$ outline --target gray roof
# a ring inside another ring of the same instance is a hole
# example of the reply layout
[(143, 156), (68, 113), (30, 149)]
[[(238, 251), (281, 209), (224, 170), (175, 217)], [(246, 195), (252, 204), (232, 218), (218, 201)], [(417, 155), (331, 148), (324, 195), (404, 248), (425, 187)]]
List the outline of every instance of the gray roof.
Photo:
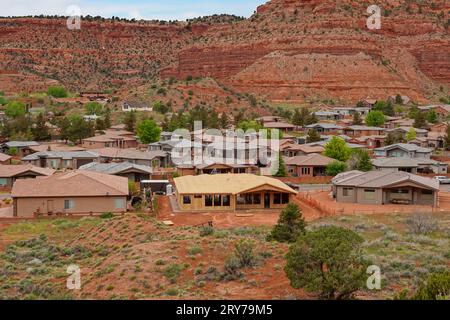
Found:
[(377, 130), (378, 131), (384, 131), (385, 129), (386, 128), (376, 127), (360, 125), (352, 125), (354, 126), (349, 126), (344, 129), (347, 129), (359, 131), (371, 130), (373, 131)]
[(82, 166), (78, 169), (92, 171), (108, 174), (112, 174), (112, 175), (116, 174), (133, 169), (144, 172), (150, 174), (154, 171), (152, 168), (148, 166), (139, 165), (127, 162), (115, 163), (98, 163), (94, 162)]
[(65, 160), (70, 160), (74, 158), (85, 158), (89, 159), (93, 158), (97, 158), (99, 157), (97, 153), (86, 151), (45, 151), (41, 152), (37, 152), (29, 155), (23, 158), (22, 159), (22, 160), (27, 161), (37, 160), (41, 158), (59, 158)]
[(420, 147), (414, 144), (399, 143), (375, 149), (373, 150), (377, 151), (387, 151), (392, 149), (399, 148), (403, 149), (407, 151), (412, 151), (424, 153), (431, 153), (432, 151), (431, 149)]
[(395, 128), (386, 130), (388, 132), (400, 131), (407, 132), (412, 128), (414, 129), (416, 133), (428, 133), (428, 130), (424, 129), (417, 128), (404, 126), (403, 126)]
[(402, 167), (417, 167), (423, 165), (442, 165), (439, 162), (431, 159), (410, 158), (408, 157), (391, 157), (387, 158), (379, 158), (372, 161), (374, 166), (377, 167), (393, 168)]
[(10, 148), (12, 147), (16, 147), (18, 148), (22, 147), (37, 146), (39, 145), (39, 143), (35, 141), (8, 141), (10, 142), (6, 142), (5, 145)]
[(306, 128), (312, 128), (321, 127), (325, 129), (342, 129), (342, 127), (331, 123), (317, 123), (315, 124), (307, 125)]
[(396, 185), (402, 183), (410, 182), (430, 189), (439, 190), (439, 182), (435, 179), (419, 176), (401, 171), (396, 172), (388, 171), (372, 171), (358, 174), (356, 172), (348, 177), (332, 182), (337, 186), (348, 186), (352, 187), (375, 188), (382, 188)]

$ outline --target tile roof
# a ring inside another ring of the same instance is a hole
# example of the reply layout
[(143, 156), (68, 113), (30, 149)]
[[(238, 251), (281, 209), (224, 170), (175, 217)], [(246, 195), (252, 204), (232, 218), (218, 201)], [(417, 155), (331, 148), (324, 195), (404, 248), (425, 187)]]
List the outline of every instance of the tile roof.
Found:
[(101, 157), (112, 158), (125, 159), (148, 160), (152, 160), (159, 157), (166, 157), (167, 153), (163, 151), (158, 150), (150, 151), (142, 151), (135, 149), (131, 149), (109, 148), (102, 148), (100, 149), (91, 149), (90, 152), (98, 154)]
[(79, 168), (81, 170), (93, 171), (108, 174), (119, 174), (123, 172), (132, 170), (150, 174), (153, 172), (153, 168), (146, 166), (131, 163), (127, 162), (115, 163), (99, 163), (93, 162), (88, 164), (84, 165)]
[(38, 146), (39, 144), (38, 142), (32, 141), (10, 141), (5, 143), (5, 145), (9, 148), (16, 147), (18, 148), (23, 147)]
[(55, 170), (47, 168), (42, 168), (27, 164), (28, 165), (0, 165), (0, 177), (12, 177), (29, 172), (34, 173), (37, 175), (42, 175), (47, 176), (52, 175), (55, 171)]
[(228, 174), (208, 175), (193, 176), (187, 176), (175, 178), (174, 181), (179, 194), (236, 194), (243, 193), (252, 189), (265, 186), (272, 187), (281, 191), (295, 194), (295, 191), (279, 180), (268, 177), (249, 174)]
[(311, 155), (301, 156), (297, 156), (289, 158), (289, 157), (285, 158), (285, 161), (286, 165), (307, 166), (326, 166), (336, 160), (333, 159), (319, 154), (309, 154)]
[(98, 154), (90, 151), (44, 151), (42, 152), (37, 152), (29, 155), (22, 158), (23, 161), (28, 161), (37, 160), (41, 158), (59, 158), (65, 160), (70, 160), (74, 158), (85, 159), (87, 159), (98, 158)]
[(397, 148), (400, 148), (408, 151), (412, 151), (424, 153), (430, 153), (433, 151), (430, 149), (421, 147), (414, 144), (399, 143), (379, 148), (373, 149), (376, 151), (385, 151)]
[(405, 182), (415, 183), (428, 188), (436, 190), (439, 190), (439, 182), (434, 179), (415, 175), (401, 171), (396, 172), (388, 171), (369, 171), (371, 172), (359, 173), (355, 172), (348, 177), (342, 179), (334, 180), (334, 184), (338, 186), (367, 187), (365, 188), (382, 188), (401, 183), (407, 183)]
[(80, 170), (77, 170), (66, 173), (42, 178), (32, 179), (20, 179), (15, 182), (11, 193), (13, 198), (18, 197), (62, 197), (117, 196), (128, 196), (128, 178), (100, 173)]
[(12, 157), (12, 156), (2, 153), (0, 153), (0, 161), (3, 162), (10, 160)]

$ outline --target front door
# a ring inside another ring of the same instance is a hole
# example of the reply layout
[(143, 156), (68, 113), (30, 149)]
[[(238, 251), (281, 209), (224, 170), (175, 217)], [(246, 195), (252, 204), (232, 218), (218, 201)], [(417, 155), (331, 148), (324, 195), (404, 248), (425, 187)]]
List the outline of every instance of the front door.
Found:
[(265, 193), (264, 196), (264, 205), (266, 209), (270, 208), (270, 193)]
[(47, 213), (52, 213), (54, 209), (53, 204), (53, 200), (48, 200), (47, 203)]

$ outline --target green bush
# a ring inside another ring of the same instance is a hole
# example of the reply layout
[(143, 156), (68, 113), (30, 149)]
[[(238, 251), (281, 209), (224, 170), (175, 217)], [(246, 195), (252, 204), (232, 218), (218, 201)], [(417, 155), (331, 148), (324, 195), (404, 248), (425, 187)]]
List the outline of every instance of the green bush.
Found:
[(101, 219), (110, 219), (114, 217), (114, 214), (111, 212), (104, 212), (106, 213), (102, 213), (100, 216)]
[(422, 283), (416, 293), (414, 294), (413, 299), (418, 300), (450, 300), (450, 271), (447, 270), (442, 272), (436, 273), (430, 275), (426, 282)]
[(236, 257), (238, 260), (241, 267), (245, 267), (254, 266), (256, 263), (256, 259), (253, 249), (254, 251), (254, 242), (250, 240), (246, 239), (241, 239), (236, 243), (235, 248), (235, 253)]
[(66, 89), (63, 87), (56, 86), (52, 86), (48, 88), (48, 95), (57, 98), (64, 98), (68, 96)]
[(271, 233), (268, 237), (268, 241), (273, 240), (280, 242), (295, 242), (298, 237), (305, 232), (305, 228), (306, 224), (299, 207), (295, 204), (291, 203), (283, 210), (279, 218), (278, 223), (274, 227)]
[(200, 236), (203, 237), (211, 235), (214, 233), (214, 228), (210, 226), (202, 226), (200, 229)]

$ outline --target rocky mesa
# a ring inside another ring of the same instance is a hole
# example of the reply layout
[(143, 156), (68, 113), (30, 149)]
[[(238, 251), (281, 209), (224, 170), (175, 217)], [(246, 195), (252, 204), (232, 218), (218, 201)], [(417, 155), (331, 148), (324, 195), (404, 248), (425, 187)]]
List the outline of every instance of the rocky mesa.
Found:
[(28, 91), (56, 81), (76, 91), (89, 90), (124, 89), (134, 85), (143, 85), (152, 79), (161, 78), (212, 77), (237, 91), (252, 93), (271, 101), (303, 101), (317, 99), (334, 99), (341, 101), (353, 102), (365, 97), (380, 98), (399, 93), (420, 101), (432, 100), (434, 95), (450, 87), (450, 69), (449, 2), (444, 0), (399, 1), (391, 0), (374, 1), (380, 8), (381, 29), (369, 29), (366, 22), (371, 15), (366, 1), (350, 0), (273, 0), (258, 8), (249, 19), (203, 20), (187, 22), (156, 22), (146, 21), (128, 22), (100, 19), (83, 20), (81, 30), (67, 30), (65, 19), (33, 18), (0, 18), (0, 86), (8, 91)]

